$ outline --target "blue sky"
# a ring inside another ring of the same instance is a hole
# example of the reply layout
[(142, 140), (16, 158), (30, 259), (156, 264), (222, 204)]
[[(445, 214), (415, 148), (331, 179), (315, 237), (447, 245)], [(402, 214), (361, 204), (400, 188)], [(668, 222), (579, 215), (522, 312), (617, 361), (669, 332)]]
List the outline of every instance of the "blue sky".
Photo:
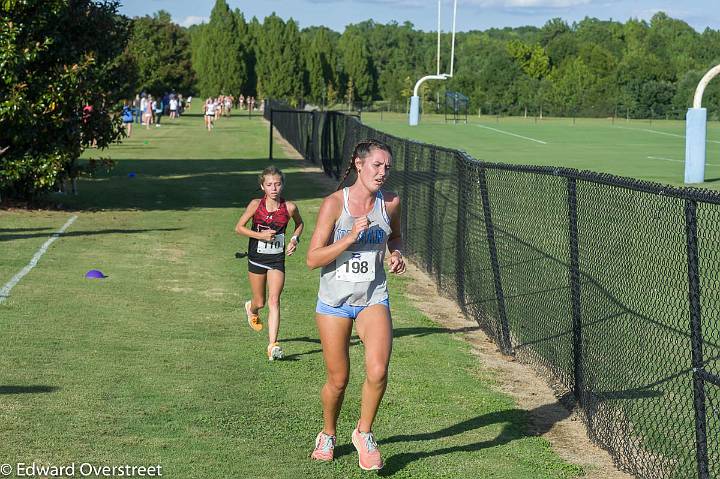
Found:
[[(699, 31), (707, 28), (720, 29), (720, 10), (717, 0), (477, 0), (458, 0), (458, 31), (483, 30), (494, 27), (530, 25), (541, 26), (550, 18), (560, 17), (570, 22), (589, 16), (598, 18), (625, 21), (630, 18), (650, 19), (655, 12), (664, 11), (674, 18), (682, 19)], [(294, 18), (302, 28), (315, 25), (324, 25), (341, 33), (348, 24), (370, 19), (380, 23), (411, 21), (418, 29), (435, 31), (437, 24), (437, 0), (226, 0), (232, 9), (238, 8), (245, 14), (246, 20), (256, 16), (260, 21), (274, 11), (284, 19)], [(161, 9), (169, 11), (175, 22), (185, 26), (207, 20), (215, 0), (124, 0), (120, 12), (130, 16), (139, 16), (151, 14)], [(451, 30), (452, 0), (444, 0), (442, 31)]]

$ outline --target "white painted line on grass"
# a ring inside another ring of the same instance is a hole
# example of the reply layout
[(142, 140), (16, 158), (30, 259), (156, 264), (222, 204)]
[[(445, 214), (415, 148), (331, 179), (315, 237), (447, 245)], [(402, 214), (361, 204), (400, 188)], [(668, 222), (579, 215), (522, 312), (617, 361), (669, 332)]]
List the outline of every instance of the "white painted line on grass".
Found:
[[(674, 137), (685, 139), (685, 136), (683, 135), (676, 134), (658, 131), (657, 130), (645, 129), (632, 128), (624, 127), (616, 127), (616, 128), (628, 130), (638, 131), (642, 131), (656, 134), (669, 136)], [(720, 144), (720, 141), (712, 140), (706, 140), (706, 142)]]
[[(646, 129), (642, 129), (642, 131), (664, 135), (676, 137), (680, 138), (685, 139), (685, 136), (683, 135), (674, 134), (670, 133), (662, 132), (654, 130)], [(706, 140), (706, 142), (711, 143), (720, 143), (720, 141), (710, 140)]]
[(35, 254), (27, 265), (19, 272), (7, 283), (0, 290), (0, 304), (6, 301), (9, 296), (10, 292), (15, 285), (36, 266), (39, 260), (53, 242), (57, 240), (62, 233), (79, 217), (74, 215), (55, 233), (45, 242)]
[(651, 159), (660, 160), (664, 161), (679, 162), (684, 162), (683, 160), (679, 160), (667, 158), (659, 157), (649, 156), (646, 158)]
[(497, 129), (482, 125), (476, 124), (474, 125), (478, 127), (488, 129), (497, 132), (527, 140), (535, 142), (542, 144), (548, 144), (544, 141), (543, 141), (523, 136)]
[[(667, 158), (659, 157), (649, 156), (646, 158), (651, 159), (667, 161), (685, 163), (685, 161), (684, 160), (680, 160)], [(705, 163), (705, 165), (710, 166), (720, 166), (720, 164), (709, 163)]]
[(643, 131), (651, 133), (663, 135), (681, 138), (683, 138), (684, 140), (685, 136), (684, 135), (680, 135), (671, 133), (663, 132), (654, 130), (646, 129), (641, 129), (641, 131)]

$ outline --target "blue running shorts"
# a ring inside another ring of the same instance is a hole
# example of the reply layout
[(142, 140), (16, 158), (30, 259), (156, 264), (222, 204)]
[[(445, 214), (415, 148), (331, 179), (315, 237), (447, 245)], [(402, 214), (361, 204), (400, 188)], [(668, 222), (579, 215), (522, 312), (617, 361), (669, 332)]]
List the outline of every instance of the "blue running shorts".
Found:
[[(318, 299), (316, 307), (316, 313), (326, 315), (348, 318), (355, 320), (360, 313), (366, 308), (373, 305), (359, 306), (355, 306), (344, 304), (337, 307), (330, 306)], [(386, 299), (376, 304), (380, 304), (384, 305), (390, 310), (389, 299)]]

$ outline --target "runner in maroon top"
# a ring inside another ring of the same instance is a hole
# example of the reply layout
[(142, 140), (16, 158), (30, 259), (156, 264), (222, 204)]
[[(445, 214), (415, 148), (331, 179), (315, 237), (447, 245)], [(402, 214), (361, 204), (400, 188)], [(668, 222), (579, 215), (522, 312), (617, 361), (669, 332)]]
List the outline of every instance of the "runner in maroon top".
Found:
[[(284, 287), (285, 273), (285, 256), (295, 253), (303, 227), (303, 223), (298, 207), (292, 202), (284, 200), (281, 196), (284, 185), (284, 175), (276, 166), (265, 168), (259, 178), (260, 187), (265, 194), (263, 198), (252, 200), (236, 225), (236, 232), (249, 238), (248, 261), (248, 275), (253, 297), (244, 304), (250, 327), (256, 331), (262, 330), (263, 326), (258, 313), (266, 304), (266, 290), (269, 290), (267, 301), (268, 306), (269, 342), (267, 352), (269, 360), (281, 359), (284, 355), (283, 351), (278, 342), (278, 335), (280, 319), (280, 296)], [(296, 226), (290, 239), (286, 237), (286, 230), (291, 216)], [(251, 229), (246, 226), (252, 218)]]
[(265, 274), (265, 270), (276, 269), (284, 272), (285, 253), (283, 248), (286, 228), (290, 218), (286, 201), (282, 198), (278, 198), (278, 205), (275, 211), (269, 212), (267, 206), (265, 197), (260, 200), (252, 219), (252, 231), (260, 233), (269, 230), (274, 230), (274, 239), (265, 246), (262, 241), (253, 237), (249, 237), (248, 256), (248, 270), (253, 273), (260, 274)]

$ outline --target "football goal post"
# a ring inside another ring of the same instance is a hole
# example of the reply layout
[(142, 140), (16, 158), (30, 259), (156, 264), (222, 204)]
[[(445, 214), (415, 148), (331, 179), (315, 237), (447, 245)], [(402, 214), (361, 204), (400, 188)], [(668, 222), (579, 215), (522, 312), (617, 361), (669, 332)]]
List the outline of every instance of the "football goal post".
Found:
[(693, 107), (688, 110), (686, 118), (686, 147), (684, 181), (686, 184), (703, 182), (705, 174), (706, 146), (707, 113), (707, 109), (702, 107), (702, 100), (705, 89), (709, 82), (716, 76), (720, 74), (720, 65), (717, 65), (706, 73), (699, 83), (695, 92), (693, 103)]
[(454, 0), (452, 31), (450, 68), (450, 73), (440, 73), (440, 55), (441, 33), (441, 0), (438, 0), (438, 15), (437, 60), (437, 67), (436, 74), (425, 76), (419, 79), (415, 85), (410, 104), (409, 123), (410, 126), (415, 126), (419, 123), (420, 107), (419, 89), (422, 83), (428, 80), (444, 80), (453, 76), (455, 38), (456, 22), (457, 4), (457, 0)]

